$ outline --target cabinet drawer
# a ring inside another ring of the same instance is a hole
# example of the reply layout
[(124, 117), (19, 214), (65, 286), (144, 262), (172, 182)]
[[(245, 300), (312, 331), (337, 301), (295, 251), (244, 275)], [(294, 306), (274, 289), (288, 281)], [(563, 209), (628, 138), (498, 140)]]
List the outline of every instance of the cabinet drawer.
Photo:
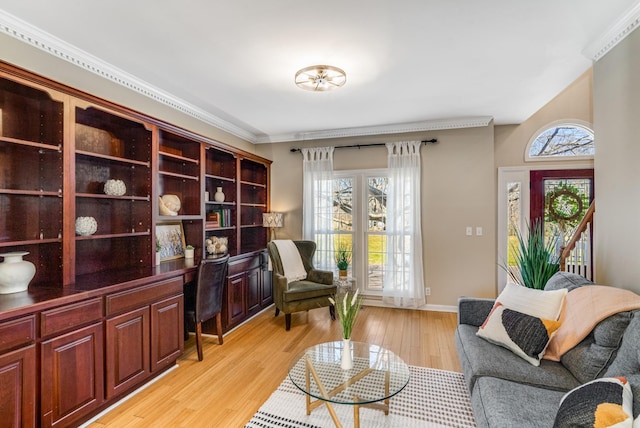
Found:
[(259, 267), (261, 262), (261, 258), (260, 255), (251, 255), (251, 256), (238, 259), (229, 262), (228, 273), (229, 276), (240, 273)]
[(179, 276), (171, 279), (143, 286), (137, 288), (106, 296), (106, 308), (107, 316), (129, 311), (152, 303), (174, 295), (183, 293), (183, 276)]
[(96, 298), (91, 300), (81, 302), (42, 312), (40, 321), (41, 331), (41, 336), (45, 337), (65, 331), (73, 328), (77, 328), (90, 323), (101, 320), (102, 316), (102, 303), (101, 298)]
[(35, 319), (35, 314), (27, 317), (5, 322), (0, 325), (0, 352), (18, 347), (33, 342), (36, 336), (35, 328), (36, 324)]

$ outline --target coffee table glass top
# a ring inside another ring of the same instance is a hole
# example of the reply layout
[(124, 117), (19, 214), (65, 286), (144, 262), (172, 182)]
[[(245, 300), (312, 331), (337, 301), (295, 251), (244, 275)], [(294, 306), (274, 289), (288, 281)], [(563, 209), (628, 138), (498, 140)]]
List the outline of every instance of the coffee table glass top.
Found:
[[(353, 358), (353, 369), (343, 370), (340, 365), (343, 348), (343, 341), (335, 341), (316, 345), (308, 348), (292, 359), (289, 369), (289, 376), (294, 385), (312, 397), (325, 401), (336, 403), (358, 405), (382, 401), (397, 394), (407, 385), (410, 376), (407, 364), (399, 357), (392, 352), (379, 346), (360, 342), (350, 342), (350, 348)], [(322, 387), (319, 387), (314, 375), (309, 376), (308, 367), (316, 374)]]

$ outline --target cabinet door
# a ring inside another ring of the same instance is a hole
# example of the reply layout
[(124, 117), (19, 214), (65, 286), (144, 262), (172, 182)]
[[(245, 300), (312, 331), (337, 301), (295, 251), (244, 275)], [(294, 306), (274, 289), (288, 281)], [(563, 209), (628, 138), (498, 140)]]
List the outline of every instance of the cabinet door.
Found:
[(241, 321), (245, 318), (246, 314), (244, 299), (245, 281), (245, 273), (241, 273), (227, 278), (227, 324), (230, 326)]
[(273, 302), (272, 272), (268, 270), (268, 254), (265, 250), (261, 255), (261, 273), (262, 277), (261, 290), (261, 304), (263, 308), (273, 304)]
[(144, 307), (107, 320), (106, 325), (106, 398), (110, 399), (116, 395), (137, 385), (150, 375), (150, 334), (149, 307)]
[(252, 314), (259, 311), (260, 309), (261, 298), (260, 291), (262, 283), (262, 273), (260, 268), (256, 268), (248, 271), (246, 275), (247, 289), (247, 313)]
[(184, 335), (183, 295), (178, 295), (153, 304), (151, 306), (151, 370), (154, 372), (174, 363), (177, 358), (181, 355), (184, 349), (183, 333)]
[(86, 327), (46, 341), (41, 344), (41, 404), (42, 426), (46, 427), (57, 426), (68, 426), (101, 405), (104, 400), (103, 338), (102, 323), (97, 323)]
[(35, 344), (15, 351), (0, 355), (0, 425), (11, 427), (29, 427), (36, 426), (35, 403), (36, 388), (35, 381), (36, 377)]

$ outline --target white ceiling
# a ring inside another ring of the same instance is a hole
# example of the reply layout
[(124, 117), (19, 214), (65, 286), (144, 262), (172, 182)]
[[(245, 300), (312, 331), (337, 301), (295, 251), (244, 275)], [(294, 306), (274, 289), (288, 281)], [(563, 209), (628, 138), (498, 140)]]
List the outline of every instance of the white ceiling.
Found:
[[(515, 124), (525, 120), (588, 69), (599, 50), (615, 42), (614, 27), (638, 12), (638, 0), (369, 0), (325, 0), (317, 3), (288, 0), (117, 0), (103, 1), (61, 0), (0, 0), (0, 31), (57, 55), (186, 111), (254, 143), (416, 130), (479, 123), (494, 119), (496, 124)], [(331, 64), (347, 71), (347, 85), (331, 92), (311, 92), (298, 89), (293, 82), (296, 70), (314, 64)]]

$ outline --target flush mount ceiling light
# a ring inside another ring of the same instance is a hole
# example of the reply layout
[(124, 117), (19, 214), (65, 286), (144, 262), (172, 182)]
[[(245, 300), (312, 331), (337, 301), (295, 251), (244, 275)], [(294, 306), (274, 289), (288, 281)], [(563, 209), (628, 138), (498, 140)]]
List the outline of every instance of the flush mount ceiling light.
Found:
[(346, 73), (341, 69), (333, 66), (323, 65), (316, 65), (303, 68), (295, 74), (295, 82), (297, 86), (303, 89), (313, 91), (328, 91), (343, 86), (346, 82)]

